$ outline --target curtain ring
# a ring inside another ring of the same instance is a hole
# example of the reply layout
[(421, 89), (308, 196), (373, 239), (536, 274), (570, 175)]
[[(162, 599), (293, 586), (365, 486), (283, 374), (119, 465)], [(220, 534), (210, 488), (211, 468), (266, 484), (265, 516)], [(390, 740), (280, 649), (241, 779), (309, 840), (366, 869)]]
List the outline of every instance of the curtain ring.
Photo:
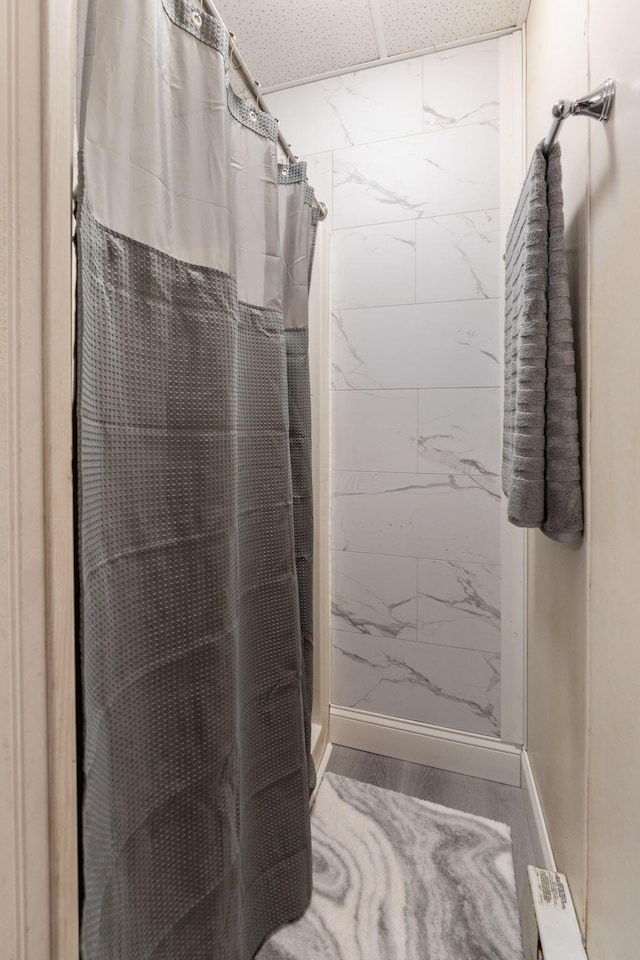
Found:
[(200, 4), (200, 8), (199, 12), (196, 8), (193, 8), (191, 16), (192, 21), (198, 29), (202, 26), (204, 9), (204, 0), (199, 0)]

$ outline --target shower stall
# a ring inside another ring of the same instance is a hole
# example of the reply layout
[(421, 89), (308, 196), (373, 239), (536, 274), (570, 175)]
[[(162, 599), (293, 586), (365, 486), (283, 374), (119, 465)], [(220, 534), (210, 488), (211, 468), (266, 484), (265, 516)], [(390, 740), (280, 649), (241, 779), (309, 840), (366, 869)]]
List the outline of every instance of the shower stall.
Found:
[(503, 272), (500, 252), (523, 168), (521, 113), (522, 55), (518, 36), (504, 36), (301, 84), (287, 83), (262, 88), (266, 101), (305, 161), (319, 196), (328, 198), (331, 235), (331, 662), (331, 738), (333, 742), (468, 773), (470, 757), (484, 776), (520, 782), (519, 747), (524, 741), (524, 536), (505, 522), (500, 486)]
[[(78, 130), (78, 327), (76, 488), (80, 536), (79, 603), (85, 721), (78, 744), (84, 751), (85, 950), (90, 957), (103, 936), (138, 946), (148, 934), (136, 923), (145, 910), (137, 894), (178, 859), (173, 846), (155, 860), (152, 838), (163, 831), (202, 855), (202, 869), (172, 877), (185, 899), (163, 898), (167, 925), (197, 902), (217, 853), (199, 841), (214, 832), (232, 862), (235, 837), (206, 819), (213, 808), (229, 824), (238, 816), (234, 782), (250, 795), (274, 787), (268, 820), (281, 805), (289, 814), (272, 860), (288, 845), (304, 861), (310, 795), (333, 742), (505, 783), (519, 783), (524, 726), (523, 537), (502, 520), (496, 454), (499, 431), (501, 237), (522, 169), (520, 39), (506, 36), (300, 85), (263, 89), (264, 103), (255, 101), (222, 25), (204, 6), (166, 0), (107, 14), (100, 4), (81, 4)], [(68, 628), (73, 604), (70, 487), (63, 445), (49, 455), (58, 482), (59, 524), (50, 532), (61, 558), (49, 610), (55, 627), (50, 655), (65, 679), (50, 694), (55, 754), (51, 797), (52, 843), (59, 855), (58, 902), (72, 903), (76, 886), (74, 780), (75, 718), (69, 704)], [(46, 383), (59, 436), (69, 438), (69, 393), (62, 384), (73, 344), (54, 333)], [(294, 883), (299, 899), (240, 933), (244, 951), (252, 952), (270, 925), (299, 914), (308, 895), (309, 876), (301, 863)], [(163, 827), (154, 810), (159, 785), (192, 783), (203, 814), (200, 834), (171, 789), (161, 798), (170, 816)], [(61, 943), (73, 943), (76, 932), (68, 906), (53, 923)], [(255, 760), (245, 772), (233, 748), (243, 737)], [(215, 800), (196, 783), (198, 767), (221, 788)], [(219, 625), (243, 641), (223, 649), (215, 633)], [(216, 922), (232, 924), (234, 895), (231, 891)], [(293, 142), (298, 159), (283, 154), (279, 131)], [(170, 640), (177, 634), (197, 641), (175, 650)], [(279, 787), (285, 766), (294, 786), (288, 794)], [(122, 875), (115, 866), (121, 854), (131, 858)], [(259, 843), (245, 853), (249, 874)]]

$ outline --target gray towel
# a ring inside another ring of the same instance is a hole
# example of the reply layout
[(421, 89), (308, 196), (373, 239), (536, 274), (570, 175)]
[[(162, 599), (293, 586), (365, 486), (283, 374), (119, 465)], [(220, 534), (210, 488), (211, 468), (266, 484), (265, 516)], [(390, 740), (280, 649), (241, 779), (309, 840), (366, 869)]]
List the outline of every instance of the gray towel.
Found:
[(582, 499), (579, 452), (575, 360), (565, 247), (560, 148), (556, 143), (545, 159), (541, 144), (536, 148), (509, 231), (506, 248), (504, 428), (502, 482), (508, 501), (508, 520), (519, 527), (539, 527), (548, 537), (561, 542), (579, 541), (583, 528)]

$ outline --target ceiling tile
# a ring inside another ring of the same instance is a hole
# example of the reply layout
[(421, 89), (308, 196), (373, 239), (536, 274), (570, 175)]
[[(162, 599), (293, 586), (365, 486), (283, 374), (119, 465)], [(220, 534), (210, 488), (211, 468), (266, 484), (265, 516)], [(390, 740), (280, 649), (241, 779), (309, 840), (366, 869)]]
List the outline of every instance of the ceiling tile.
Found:
[(380, 54), (377, 44), (371, 8), (376, 10), (385, 40), (387, 57), (408, 54), (459, 41), (469, 41), (495, 31), (515, 27), (521, 0), (228, 0), (216, 0), (216, 5), (228, 28), (235, 33), (238, 44), (249, 67), (264, 89), (302, 81), (335, 71), (347, 71), (352, 67), (377, 61)]
[(467, 39), (514, 26), (516, 22), (520, 4), (519, 0), (430, 0), (377, 0), (382, 18), (389, 56), (415, 51), (458, 40)]
[(228, 29), (235, 33), (238, 46), (253, 75), (266, 87), (310, 77), (377, 59), (379, 54), (368, 0), (259, 0), (217, 0), (216, 5)]

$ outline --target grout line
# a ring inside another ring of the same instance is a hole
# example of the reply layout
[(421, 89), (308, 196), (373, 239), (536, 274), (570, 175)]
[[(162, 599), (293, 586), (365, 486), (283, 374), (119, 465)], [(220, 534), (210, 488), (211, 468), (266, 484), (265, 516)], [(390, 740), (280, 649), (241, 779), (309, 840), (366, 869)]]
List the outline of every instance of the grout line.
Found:
[(426, 126), (425, 117), (425, 71), (424, 73), (425, 60), (424, 55), (421, 59), (421, 94), (420, 98), (421, 102), (421, 128), (422, 132), (425, 132), (425, 124)]
[(374, 393), (416, 390), (417, 391), (438, 390), (442, 391), (447, 390), (500, 390), (501, 384), (495, 384), (497, 385), (460, 386), (426, 387), (421, 386), (393, 387), (360, 387), (356, 388), (348, 387), (332, 387), (330, 392), (359, 393)]
[(416, 558), (416, 640), (417, 642), (419, 637), (420, 619), (420, 558)]
[[(339, 232), (377, 226), (389, 226), (417, 221), (437, 219), (445, 219), (451, 217), (463, 217), (470, 214), (481, 213), (489, 213), (494, 212), (499, 214), (501, 208), (494, 206), (484, 206), (480, 208), (467, 209), (445, 213), (423, 215), (414, 217), (409, 217), (399, 220), (393, 220), (377, 221), (368, 223), (347, 225), (334, 228), (334, 232)], [(316, 156), (322, 154), (312, 154), (308, 156)], [(323, 151), (320, 153), (326, 153), (330, 151)], [(500, 246), (499, 241), (496, 246)], [(334, 150), (332, 153), (338, 152)]]
[[(365, 140), (359, 143), (328, 146), (321, 150), (316, 150), (312, 152), (300, 152), (301, 159), (332, 151), (337, 152), (348, 151), (381, 144), (408, 140), (412, 138), (422, 137), (427, 134), (443, 133), (471, 126), (487, 126), (499, 122), (499, 117), (489, 117), (484, 120), (476, 120), (460, 121), (444, 127), (433, 129), (426, 129), (422, 128), (417, 132), (411, 132), (397, 133), (392, 136), (382, 137), (372, 140)], [(425, 122), (421, 118), (421, 123)]]
[[(398, 471), (383, 469), (372, 470), (368, 469), (336, 468), (332, 468), (332, 474), (339, 474), (337, 473), (376, 476), (381, 474), (393, 476), (421, 477), (434, 476), (442, 476), (472, 479), (472, 478), (498, 480), (501, 474), (487, 474), (465, 473), (422, 471), (417, 471), (414, 473), (410, 471)], [(370, 495), (374, 491), (360, 491), (365, 495)], [(343, 496), (344, 494), (337, 493), (336, 496)]]
[(419, 444), (420, 428), (420, 391), (416, 387), (416, 398), (415, 421), (415, 446), (416, 468), (416, 473), (420, 473), (420, 459), (421, 461)]
[(455, 303), (500, 303), (499, 298), (495, 297), (489, 298), (472, 298), (464, 300), (420, 301), (409, 301), (402, 303), (396, 303), (376, 305), (344, 306), (334, 305), (333, 312), (342, 313), (348, 311), (357, 311), (377, 309), (397, 309), (403, 307), (438, 307), (439, 305)]
[(500, 304), (500, 297), (493, 297), (489, 298), (457, 299), (452, 300), (426, 301), (419, 303), (394, 303), (353, 307), (342, 307), (335, 304), (332, 305), (332, 312), (336, 312), (343, 313), (352, 311), (371, 310), (385, 310), (403, 307), (428, 306), (436, 307), (443, 304), (454, 303), (491, 303)]
[(334, 148), (327, 148), (327, 149), (306, 153), (300, 155), (300, 159), (308, 161), (320, 157), (333, 154)]
[(470, 119), (466, 121), (455, 122), (449, 125), (430, 129), (422, 129), (418, 132), (402, 134), (364, 141), (354, 144), (347, 144), (332, 148), (337, 152), (351, 151), (386, 143), (404, 142), (427, 136), (452, 132), (461, 129), (471, 127), (489, 126), (494, 129), (493, 124), (500, 124), (500, 116), (481, 119)]
[[(500, 651), (466, 647), (451, 644), (439, 643), (417, 639), (415, 640), (405, 637), (395, 637), (382, 634), (372, 634), (361, 631), (350, 630), (339, 627), (331, 626), (331, 632), (346, 634), (350, 636), (356, 636), (365, 637), (372, 640), (389, 640), (395, 643), (398, 641), (409, 643), (414, 643), (429, 647), (436, 647), (445, 649), (458, 650), (492, 656), (496, 656), (500, 659)], [(415, 629), (410, 626), (406, 629)]]
[(421, 561), (444, 563), (457, 563), (474, 566), (491, 566), (502, 567), (501, 561), (465, 561), (436, 558), (409, 556), (398, 554), (374, 553), (363, 551), (349, 551), (333, 548), (329, 552), (337, 556), (347, 554), (351, 556), (378, 557), (385, 559), (395, 559), (397, 558), (411, 560), (417, 563)]
[(494, 560), (463, 560), (451, 558), (412, 556), (401, 554), (373, 553), (364, 551), (349, 550), (345, 550), (334, 548), (330, 548), (330, 554), (355, 556), (378, 557), (389, 559), (405, 559), (414, 561), (419, 564), (421, 561), (443, 563), (447, 564), (452, 563), (463, 565), (488, 566), (502, 567), (502, 562)]
[[(331, 191), (331, 198), (330, 223), (329, 228), (331, 236), (329, 238), (329, 262), (327, 268), (331, 274), (331, 245), (335, 215), (334, 200), (335, 189), (334, 184), (334, 152), (332, 148), (330, 152), (331, 179), (330, 193)], [(329, 288), (329, 302), (328, 304), (330, 314), (331, 312), (331, 292)]]
[(418, 303), (418, 231), (417, 227), (418, 221), (418, 217), (414, 221), (414, 247), (413, 251), (414, 271), (414, 302)]

